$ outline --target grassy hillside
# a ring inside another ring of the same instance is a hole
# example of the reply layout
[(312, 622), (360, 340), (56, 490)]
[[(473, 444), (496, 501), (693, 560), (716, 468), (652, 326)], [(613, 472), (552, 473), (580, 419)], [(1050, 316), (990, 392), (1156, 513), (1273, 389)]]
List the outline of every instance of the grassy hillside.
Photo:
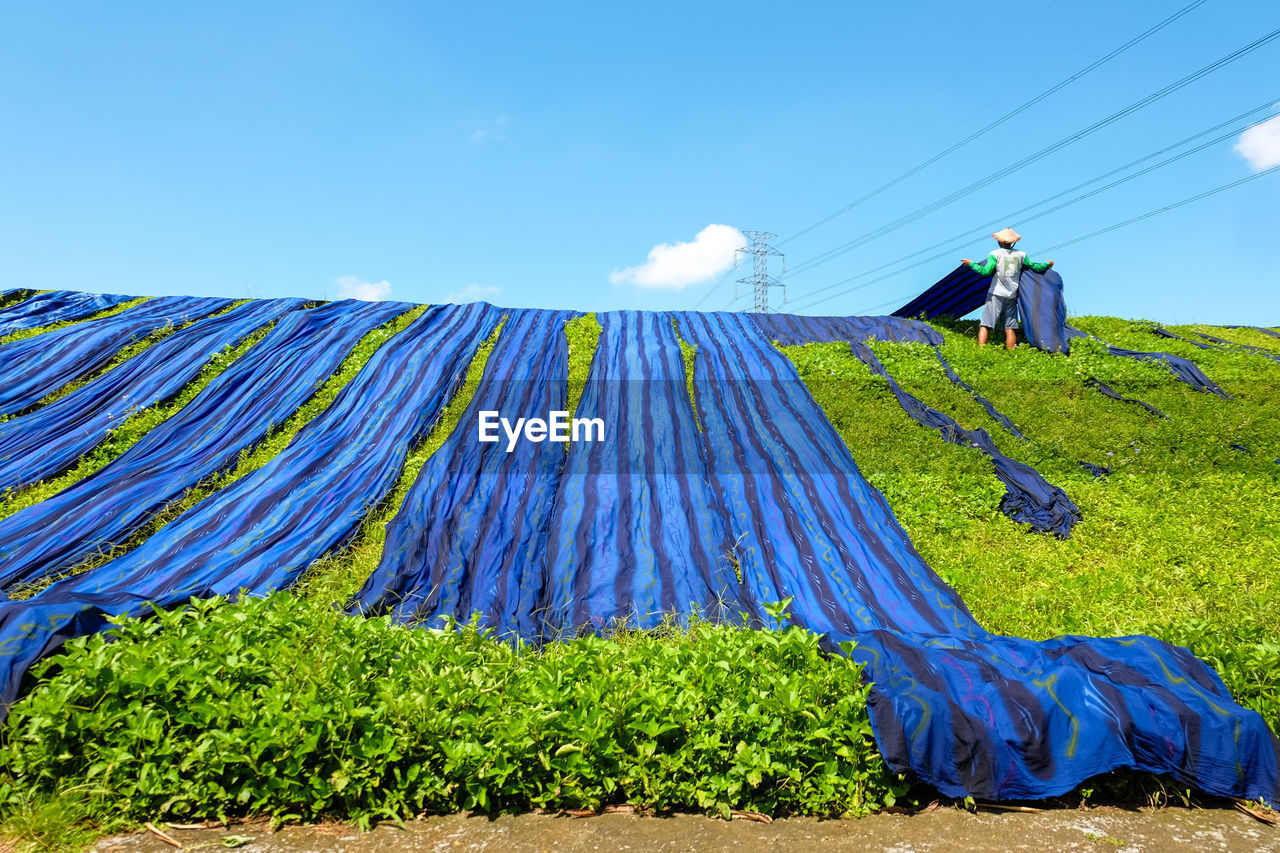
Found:
[[(632, 635), (572, 644), (550, 655), (527, 647), (512, 655), (480, 652), (463, 640), (336, 616), (330, 605), (343, 601), (378, 562), (386, 526), (413, 478), (464, 409), (488, 353), (484, 348), (442, 422), (411, 456), (395, 494), (374, 512), (349, 549), (311, 567), (297, 591), (254, 604), (219, 604), (129, 628), (120, 644), (85, 639), (39, 669), (31, 691), (7, 721), (0, 747), (0, 809), (11, 832), (56, 844), (75, 841), (65, 828), (81, 818), (104, 824), (168, 817), (206, 817), (239, 812), (367, 818), (443, 808), (593, 807), (610, 800), (723, 813), (734, 808), (829, 814), (864, 811), (902, 796), (904, 782), (886, 771), (871, 747), (862, 691), (834, 704), (804, 692), (815, 718), (794, 717), (802, 684), (856, 684), (857, 668), (833, 666), (801, 635), (667, 628), (654, 643)], [(941, 350), (958, 374), (1019, 426), (1027, 440), (1013, 437), (947, 377), (928, 346), (877, 343), (872, 348), (904, 389), (970, 428), (986, 428), (1004, 453), (1035, 468), (1079, 505), (1084, 517), (1066, 541), (1028, 531), (997, 509), (1003, 490), (986, 457), (917, 425), (844, 343), (783, 347), (870, 482), (882, 491), (921, 555), (961, 594), (979, 621), (991, 631), (1039, 639), (1066, 633), (1109, 635), (1149, 633), (1189, 647), (1218, 670), (1238, 700), (1280, 728), (1280, 363), (1240, 348), (1206, 349), (1155, 336), (1150, 323), (1085, 316), (1074, 325), (1120, 347), (1175, 353), (1195, 361), (1232, 399), (1196, 392), (1158, 364), (1111, 357), (1097, 341), (1076, 340), (1070, 357), (976, 345), (971, 322), (937, 327), (947, 339)], [(571, 388), (580, 388), (600, 328), (589, 317), (570, 326)], [(427, 742), (442, 737), (415, 713), (446, 714), (431, 696), (449, 691), (482, 709), (468, 716), (454, 706), (444, 717), (453, 745), (437, 755)], [(702, 689), (746, 660), (774, 674), (721, 699)], [(1216, 336), (1280, 353), (1280, 340), (1255, 331), (1201, 328)], [(1167, 414), (1168, 419), (1105, 396), (1086, 382), (1092, 377)], [(385, 771), (426, 753), (434, 782)], [(251, 619), (266, 625), (250, 648), (229, 627)], [(517, 676), (544, 685), (503, 701)], [(265, 690), (273, 697), (269, 712), (242, 699)], [(400, 667), (408, 673), (396, 689), (378, 686)], [(1096, 479), (1080, 461), (1112, 469)], [(662, 721), (674, 718), (692, 727), (675, 732)], [(340, 655), (337, 642), (368, 653)]]
[[(1216, 667), (1240, 702), (1263, 713), (1274, 730), (1280, 730), (1280, 482), (1280, 362), (1247, 351), (1202, 350), (1184, 342), (1156, 337), (1148, 324), (1088, 316), (1073, 322), (1080, 328), (1123, 348), (1168, 352), (1191, 358), (1233, 397), (1229, 402), (1176, 381), (1160, 364), (1110, 357), (1097, 341), (1076, 341), (1070, 357), (1048, 355), (1023, 346), (1011, 353), (997, 347), (978, 348), (968, 327), (944, 328), (943, 353), (957, 373), (1012, 420), (1029, 440), (1018, 440), (987, 415), (968, 393), (948, 381), (931, 349), (921, 345), (873, 344), (874, 350), (904, 389), (970, 428), (985, 427), (1005, 454), (1035, 467), (1048, 481), (1063, 488), (1084, 514), (1067, 541), (1030, 532), (998, 512), (1002, 488), (986, 458), (975, 451), (945, 442), (907, 417), (886, 386), (839, 344), (813, 344), (785, 350), (848, 445), (861, 471), (886, 497), (920, 553), (962, 595), (979, 621), (992, 631), (1038, 639), (1069, 633), (1104, 635), (1147, 633), (1187, 646)], [(1092, 375), (1127, 397), (1144, 400), (1169, 416), (1162, 420), (1137, 405), (1111, 400), (1084, 382)], [(1255, 331), (1212, 329), (1213, 335), (1259, 346), (1280, 342)], [(1095, 479), (1079, 461), (1111, 467), (1111, 475)]]

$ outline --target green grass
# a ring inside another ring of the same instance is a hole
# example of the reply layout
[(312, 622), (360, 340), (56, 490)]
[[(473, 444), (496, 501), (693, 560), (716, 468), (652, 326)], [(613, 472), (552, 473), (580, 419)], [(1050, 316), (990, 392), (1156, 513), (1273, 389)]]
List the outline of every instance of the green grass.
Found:
[[(1189, 647), (1217, 668), (1240, 703), (1260, 711), (1274, 729), (1280, 730), (1280, 540), (1280, 468), (1271, 461), (1280, 455), (1280, 366), (1252, 354), (1184, 349), (1236, 399), (1229, 402), (1178, 383), (1162, 365), (1112, 357), (1095, 341), (1076, 341), (1069, 358), (1022, 347), (1011, 353), (992, 346), (980, 350), (971, 338), (944, 328), (943, 352), (956, 371), (1024, 431), (1030, 441), (1020, 441), (1005, 431), (964, 392), (946, 379), (931, 350), (921, 345), (875, 344), (874, 349), (903, 388), (970, 428), (985, 427), (1005, 454), (1032, 465), (1074, 500), (1085, 516), (1066, 541), (1030, 532), (998, 512), (1002, 488), (983, 454), (953, 445), (911, 421), (881, 381), (855, 359), (844, 344), (814, 344), (786, 349), (870, 482), (882, 491), (921, 555), (960, 593), (982, 625), (995, 632), (1040, 639), (1070, 632), (1106, 636), (1148, 632)], [(1176, 347), (1155, 345), (1141, 325), (1103, 318), (1081, 318), (1076, 324), (1119, 346), (1174, 352)], [(1136, 406), (1107, 399), (1083, 383), (1090, 375), (1158, 407), (1173, 420), (1160, 420)], [(1076, 463), (1081, 460), (1108, 465), (1113, 475), (1096, 480)], [(1250, 455), (1229, 448), (1232, 441), (1252, 448)]]
[(566, 323), (565, 332), (568, 344), (568, 362), (569, 378), (566, 411), (575, 414), (586, 383), (602, 329), (594, 314), (588, 313), (580, 316)]
[[(255, 446), (245, 449), (231, 468), (201, 482), (160, 511), (145, 525), (122, 542), (115, 543), (88, 561), (57, 574), (9, 591), (10, 599), (30, 597), (58, 579), (90, 570), (136, 547), (169, 522), (213, 493), (260, 468), (277, 455), (304, 426), (325, 410), (384, 342), (407, 326), (425, 310), (427, 306), (418, 306), (365, 335), (345, 358), (340, 366), (299, 409)], [(143, 411), (126, 421), (109, 440), (84, 457), (76, 468), (64, 476), (16, 494), (0, 506), (0, 518), (57, 492), (97, 470), (125, 451), (161, 422), (182, 410), (213, 378), (270, 331), (268, 326), (222, 356), (215, 356), (196, 381), (192, 383), (169, 405)]]

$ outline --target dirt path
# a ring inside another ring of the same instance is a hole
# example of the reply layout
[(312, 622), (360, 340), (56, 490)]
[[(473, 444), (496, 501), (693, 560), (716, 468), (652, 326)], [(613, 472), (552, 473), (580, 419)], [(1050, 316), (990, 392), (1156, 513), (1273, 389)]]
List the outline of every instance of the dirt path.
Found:
[[(463, 815), (416, 820), (401, 828), (387, 824), (365, 834), (343, 825), (289, 827), (273, 834), (265, 824), (251, 823), (215, 830), (169, 830), (188, 849), (225, 850), (223, 839), (229, 836), (253, 837), (240, 848), (248, 853), (297, 853), (301, 851), (352, 853), (487, 851), (566, 851), (592, 853), (599, 851), (890, 851), (894, 853), (926, 853), (930, 851), (1161, 851), (1251, 851), (1280, 853), (1280, 827), (1268, 826), (1231, 809), (1127, 810), (1107, 807), (1088, 810), (1055, 810), (1033, 813), (982, 810), (975, 814), (950, 807), (914, 816), (881, 814), (858, 820), (823, 821), (793, 818), (768, 824), (737, 820), (730, 822), (686, 815), (662, 818), (615, 814), (581, 818), (531, 814), (493, 819)], [(99, 853), (171, 853), (175, 849), (154, 835), (144, 833), (103, 839), (93, 849)]]

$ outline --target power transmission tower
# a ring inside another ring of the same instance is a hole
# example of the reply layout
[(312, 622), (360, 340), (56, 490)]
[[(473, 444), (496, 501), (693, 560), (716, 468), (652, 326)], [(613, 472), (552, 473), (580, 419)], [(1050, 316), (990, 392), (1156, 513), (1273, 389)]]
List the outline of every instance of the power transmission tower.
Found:
[[(768, 275), (768, 256), (784, 257), (782, 253), (768, 245), (768, 241), (774, 238), (776, 234), (760, 231), (744, 231), (743, 234), (751, 241), (749, 245), (735, 250), (740, 253), (754, 255), (754, 275), (737, 280), (739, 284), (751, 284), (754, 289), (754, 311), (758, 313), (770, 313), (767, 290), (771, 287), (782, 287), (784, 292), (783, 303), (786, 301), (785, 284)], [(782, 265), (785, 272), (785, 259)]]

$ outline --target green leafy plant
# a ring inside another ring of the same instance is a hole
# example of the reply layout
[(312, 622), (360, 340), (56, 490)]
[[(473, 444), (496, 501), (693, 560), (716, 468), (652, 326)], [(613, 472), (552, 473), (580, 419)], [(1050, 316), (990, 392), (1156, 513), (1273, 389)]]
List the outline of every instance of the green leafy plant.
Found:
[[(859, 664), (821, 651), (817, 637), (798, 628), (751, 630), (694, 620), (687, 628), (669, 622), (657, 631), (585, 636), (540, 648), (497, 641), (473, 624), (430, 630), (402, 628), (383, 618), (353, 618), (318, 602), (278, 593), (263, 599), (193, 601), (189, 607), (143, 619), (120, 619), (110, 636), (79, 638), (37, 668), (38, 686), (11, 710), (0, 751), (4, 790), (49, 796), (76, 784), (87, 791), (83, 814), (139, 821), (265, 814), (287, 819), (341, 815), (360, 823), (430, 812), (589, 808), (624, 802), (659, 811), (681, 809), (728, 816), (735, 808), (772, 814), (863, 814), (903, 793), (904, 781), (884, 768), (872, 738)], [(0, 808), (16, 808), (12, 793)]]

